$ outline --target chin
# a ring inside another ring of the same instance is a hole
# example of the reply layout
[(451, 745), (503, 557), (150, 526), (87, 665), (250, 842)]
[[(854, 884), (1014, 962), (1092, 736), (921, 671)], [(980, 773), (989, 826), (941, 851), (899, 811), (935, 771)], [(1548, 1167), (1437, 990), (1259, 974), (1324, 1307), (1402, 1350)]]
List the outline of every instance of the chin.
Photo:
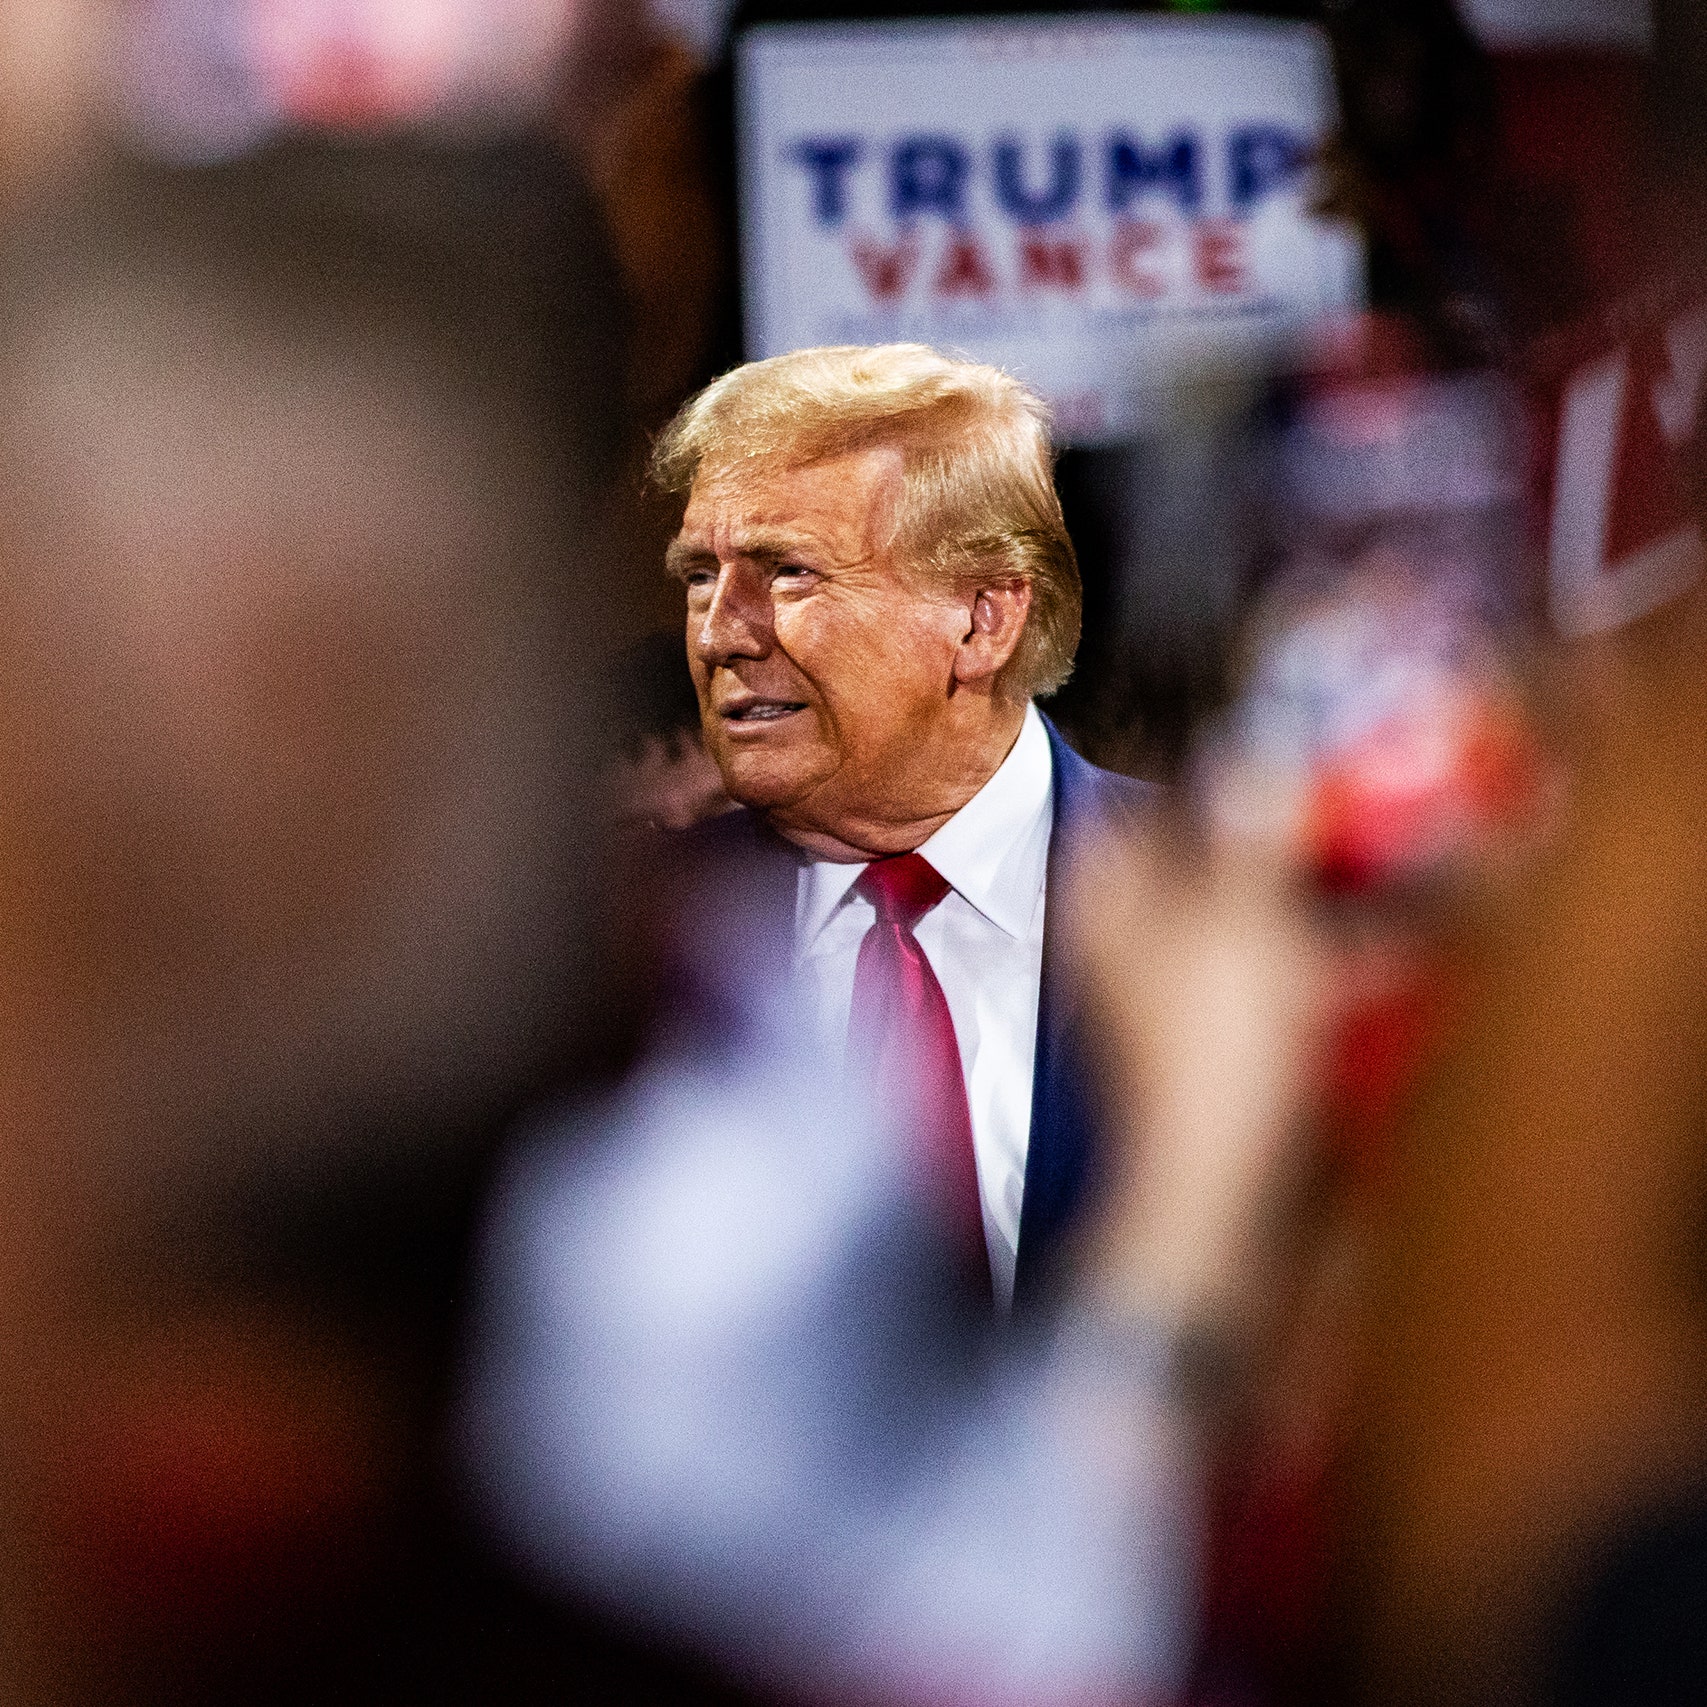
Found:
[(822, 777), (824, 767), (811, 764), (805, 755), (743, 747), (730, 752), (726, 747), (715, 754), (726, 794), (740, 804), (757, 811), (766, 811), (784, 807), (810, 791)]

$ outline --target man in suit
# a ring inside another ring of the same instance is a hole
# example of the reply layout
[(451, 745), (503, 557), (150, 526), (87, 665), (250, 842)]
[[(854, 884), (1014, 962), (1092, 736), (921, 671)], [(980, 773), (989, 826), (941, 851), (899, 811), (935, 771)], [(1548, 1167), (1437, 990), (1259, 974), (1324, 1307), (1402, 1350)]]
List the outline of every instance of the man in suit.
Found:
[(952, 1214), (980, 1231), (998, 1306), (1035, 1299), (1083, 1196), (1093, 1152), (1074, 1018), (1056, 971), (1047, 897), (1076, 839), (1142, 805), (1143, 787), (1090, 766), (1072, 752), (1034, 704), (1068, 677), (1080, 629), (1078, 569), (1056, 495), (1044, 405), (1006, 373), (914, 345), (809, 350), (736, 368), (688, 403), (658, 443), (657, 481), (688, 500), (668, 564), (687, 589), (687, 644), (707, 744), (731, 797), (746, 808), (706, 836), (765, 871), (792, 924), (794, 957), (827, 1047), (882, 1040), (905, 1050), (937, 1152), (930, 1166)]
[[(458, 1434), (477, 1506), (517, 1569), (761, 1683), (776, 1698), (1012, 1707), (1182, 1698), (1193, 1652), (1203, 1507), (1203, 1446), (1259, 1353), (1284, 1272), (1274, 1238), (1298, 1164), (1325, 977), (1295, 876), (1259, 850), (1210, 844), (1190, 865), (1113, 825), (1143, 793), (1078, 761), (1032, 704), (1066, 673), (1078, 627), (1077, 585), (1037, 399), (997, 371), (909, 347), (809, 352), (737, 371), (689, 406), (658, 447), (659, 476), (689, 498), (670, 562), (687, 586), (689, 648), (710, 750), (739, 809), (670, 845), (688, 858), (664, 888), (645, 865), (632, 923), (642, 946), (667, 894), (674, 1012), (610, 1094), (540, 1111), (492, 1202)], [(992, 1333), (961, 1287), (945, 1232), (969, 1231), (985, 1298), (1051, 1299), (1049, 1333)], [(901, 1120), (841, 1068), (847, 1044), (886, 1056), (897, 1032), (915, 1111)], [(1108, 1137), (1092, 1205), (1085, 1069), (1095, 1064)], [(1041, 1283), (1075, 1216), (1079, 1259), (1059, 1289)]]

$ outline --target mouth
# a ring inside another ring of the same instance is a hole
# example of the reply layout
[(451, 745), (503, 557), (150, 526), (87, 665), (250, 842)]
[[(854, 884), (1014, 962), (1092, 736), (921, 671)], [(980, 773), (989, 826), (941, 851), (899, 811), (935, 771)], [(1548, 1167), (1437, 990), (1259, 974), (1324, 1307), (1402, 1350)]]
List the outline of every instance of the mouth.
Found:
[(779, 722), (806, 709), (806, 703), (762, 698), (752, 698), (731, 703), (719, 708), (718, 715), (725, 723), (743, 727), (764, 725)]

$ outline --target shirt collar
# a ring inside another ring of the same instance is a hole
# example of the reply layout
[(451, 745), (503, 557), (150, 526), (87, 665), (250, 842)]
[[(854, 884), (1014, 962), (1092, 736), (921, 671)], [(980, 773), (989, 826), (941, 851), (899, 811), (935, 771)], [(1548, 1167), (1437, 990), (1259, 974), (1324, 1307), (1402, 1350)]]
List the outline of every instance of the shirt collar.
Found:
[(813, 861), (803, 865), (801, 881), (797, 892), (796, 941), (800, 953), (808, 949), (849, 894), (854, 884), (865, 869), (864, 864), (850, 864), (825, 861)]
[[(1027, 708), (1020, 735), (1002, 764), (980, 791), (918, 850), (964, 899), (1009, 937), (1022, 938), (1030, 927), (1046, 879), (1053, 779), (1052, 755), (1041, 715), (1033, 704)], [(797, 941), (803, 949), (811, 944), (846, 898), (865, 866), (815, 861), (807, 866), (797, 899)]]
[(982, 789), (918, 850), (965, 900), (1010, 937), (1020, 938), (1028, 931), (1046, 878), (1052, 785), (1052, 755), (1040, 712), (1028, 705), (1020, 736), (1003, 763)]

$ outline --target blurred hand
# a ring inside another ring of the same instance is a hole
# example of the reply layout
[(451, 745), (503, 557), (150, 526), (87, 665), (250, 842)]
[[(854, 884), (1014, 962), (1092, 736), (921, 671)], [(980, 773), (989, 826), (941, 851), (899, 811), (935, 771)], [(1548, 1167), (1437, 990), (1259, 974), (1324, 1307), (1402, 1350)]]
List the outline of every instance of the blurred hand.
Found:
[(1142, 1314), (1166, 1327), (1244, 1339), (1275, 1277), (1280, 1211), (1300, 1168), (1332, 1001), (1327, 947), (1294, 866), (1275, 844), (1224, 834), (1208, 845), (1188, 848), (1160, 828), (1104, 842), (1077, 864), (1064, 912), (1110, 1105), (1110, 1130), (1125, 1136), (1112, 1164), (1104, 1219), (1093, 1255), (1092, 1291), (1103, 1307)]

